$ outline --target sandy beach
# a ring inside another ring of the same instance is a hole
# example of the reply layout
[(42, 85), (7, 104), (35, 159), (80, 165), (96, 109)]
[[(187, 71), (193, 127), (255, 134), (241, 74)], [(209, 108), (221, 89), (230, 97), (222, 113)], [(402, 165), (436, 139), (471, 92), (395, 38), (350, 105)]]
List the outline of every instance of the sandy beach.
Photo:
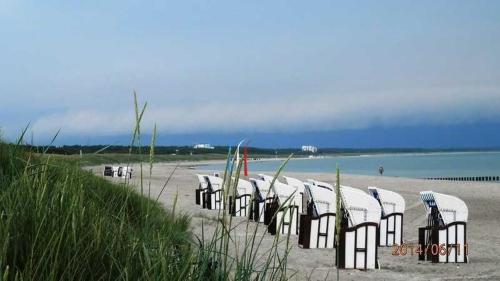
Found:
[[(381, 270), (340, 270), (341, 280), (461, 280), (465, 279), (482, 280), (500, 280), (500, 184), (496, 183), (435, 181), (381, 176), (365, 176), (341, 174), (341, 184), (365, 190), (369, 186), (375, 186), (395, 191), (401, 194), (406, 202), (406, 210), (404, 216), (404, 243), (418, 243), (418, 228), (426, 224), (426, 213), (419, 196), (419, 191), (428, 190), (458, 196), (468, 205), (469, 213), (467, 229), (467, 237), (469, 248), (469, 264), (434, 264), (418, 261), (417, 255), (393, 256), (390, 247), (379, 247), (378, 257), (381, 265)], [(177, 211), (188, 213), (192, 218), (191, 228), (194, 234), (201, 237), (201, 223), (204, 222), (205, 231), (211, 232), (211, 219), (217, 216), (217, 211), (205, 210), (195, 204), (195, 189), (199, 185), (194, 173), (201, 173), (200, 169), (195, 171), (191, 166), (203, 163), (182, 163), (177, 169), (159, 199), (166, 209), (172, 209), (176, 195), (178, 193)], [(334, 249), (303, 249), (297, 246), (298, 236), (291, 236), (292, 248), (287, 262), (291, 273), (296, 272), (292, 279), (303, 280), (309, 277), (313, 280), (331, 280), (336, 278), (336, 269), (334, 265)], [(153, 168), (151, 180), (151, 197), (156, 198), (162, 189), (167, 178), (176, 165), (171, 163), (157, 163)], [(282, 174), (304, 180), (310, 178), (333, 183), (335, 178), (334, 173), (290, 173), (286, 171)], [(264, 226), (260, 226), (259, 235), (265, 235), (261, 248), (264, 252), (271, 244), (274, 238), (265, 232)], [(143, 172), (146, 193), (149, 180), (149, 171), (145, 165)], [(244, 224), (236, 229), (236, 236), (242, 238), (246, 232)], [(131, 182), (138, 186), (138, 178), (139, 166), (135, 165), (135, 174)], [(102, 174), (103, 166), (90, 167), (97, 174)], [(234, 218), (235, 223), (244, 222), (245, 218)], [(256, 223), (251, 223), (251, 227), (255, 227)]]

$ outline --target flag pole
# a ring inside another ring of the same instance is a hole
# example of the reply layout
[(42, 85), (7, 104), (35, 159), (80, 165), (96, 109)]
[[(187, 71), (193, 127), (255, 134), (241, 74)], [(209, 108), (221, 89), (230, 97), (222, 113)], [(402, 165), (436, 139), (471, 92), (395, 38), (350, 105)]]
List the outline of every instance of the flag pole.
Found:
[(245, 144), (244, 149), (244, 176), (248, 177), (248, 154), (247, 147)]

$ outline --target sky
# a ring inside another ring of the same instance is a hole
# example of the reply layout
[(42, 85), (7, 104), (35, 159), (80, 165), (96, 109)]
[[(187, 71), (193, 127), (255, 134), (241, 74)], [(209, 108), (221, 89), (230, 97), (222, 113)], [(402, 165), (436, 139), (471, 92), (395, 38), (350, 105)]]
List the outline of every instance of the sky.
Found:
[(305, 143), (326, 147), (500, 147), (500, 2), (493, 1), (321, 1), (23, 1), (0, 0), (0, 133), (3, 139), (14, 141), (29, 123), (29, 136), (38, 144), (47, 144), (60, 129), (56, 144), (128, 144), (134, 124), (134, 89), (141, 104), (148, 102), (142, 125), (143, 134), (151, 134), (154, 124), (158, 127), (159, 145), (196, 143), (231, 144), (242, 138), (250, 138), (255, 145), (266, 147), (291, 147)]

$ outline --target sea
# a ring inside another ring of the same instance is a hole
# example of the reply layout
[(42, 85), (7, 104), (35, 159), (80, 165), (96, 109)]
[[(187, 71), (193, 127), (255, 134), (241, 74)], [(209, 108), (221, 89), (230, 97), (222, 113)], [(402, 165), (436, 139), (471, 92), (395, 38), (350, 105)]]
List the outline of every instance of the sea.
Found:
[[(450, 177), (459, 177), (500, 176), (500, 151), (490, 151), (486, 152), (451, 152), (429, 153), (410, 153), (378, 154), (351, 156), (337, 156), (318, 158), (305, 158), (291, 159), (284, 168), (284, 172), (309, 172), (334, 173), (337, 165), (342, 173), (364, 175), (379, 175), (379, 167), (383, 167), (385, 176), (417, 178)], [(284, 160), (272, 160), (249, 161), (248, 168), (251, 173), (262, 171), (275, 171), (281, 164)], [(225, 169), (225, 164), (211, 164), (198, 167), (201, 169), (208, 170), (221, 171)]]

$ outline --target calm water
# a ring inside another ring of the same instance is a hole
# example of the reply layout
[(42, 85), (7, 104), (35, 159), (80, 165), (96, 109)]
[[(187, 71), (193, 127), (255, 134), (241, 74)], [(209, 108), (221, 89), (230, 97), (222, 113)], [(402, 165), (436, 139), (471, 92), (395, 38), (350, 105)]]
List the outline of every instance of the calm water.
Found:
[[(412, 177), (414, 178), (454, 176), (500, 176), (500, 152), (465, 152), (461, 153), (440, 153), (418, 154), (392, 154), (361, 156), (342, 156), (329, 158), (311, 159), (301, 159), (291, 160), (286, 166), (285, 171), (296, 172), (334, 172), (337, 163), (338, 163), (342, 173), (365, 175), (377, 175), (379, 166), (384, 166), (384, 175), (391, 176)], [(249, 162), (249, 171), (252, 173), (258, 171), (272, 171), (277, 169), (281, 162), (274, 160), (269, 161)], [(220, 171), (224, 169), (225, 165), (221, 164), (202, 166), (201, 169), (216, 170)]]

